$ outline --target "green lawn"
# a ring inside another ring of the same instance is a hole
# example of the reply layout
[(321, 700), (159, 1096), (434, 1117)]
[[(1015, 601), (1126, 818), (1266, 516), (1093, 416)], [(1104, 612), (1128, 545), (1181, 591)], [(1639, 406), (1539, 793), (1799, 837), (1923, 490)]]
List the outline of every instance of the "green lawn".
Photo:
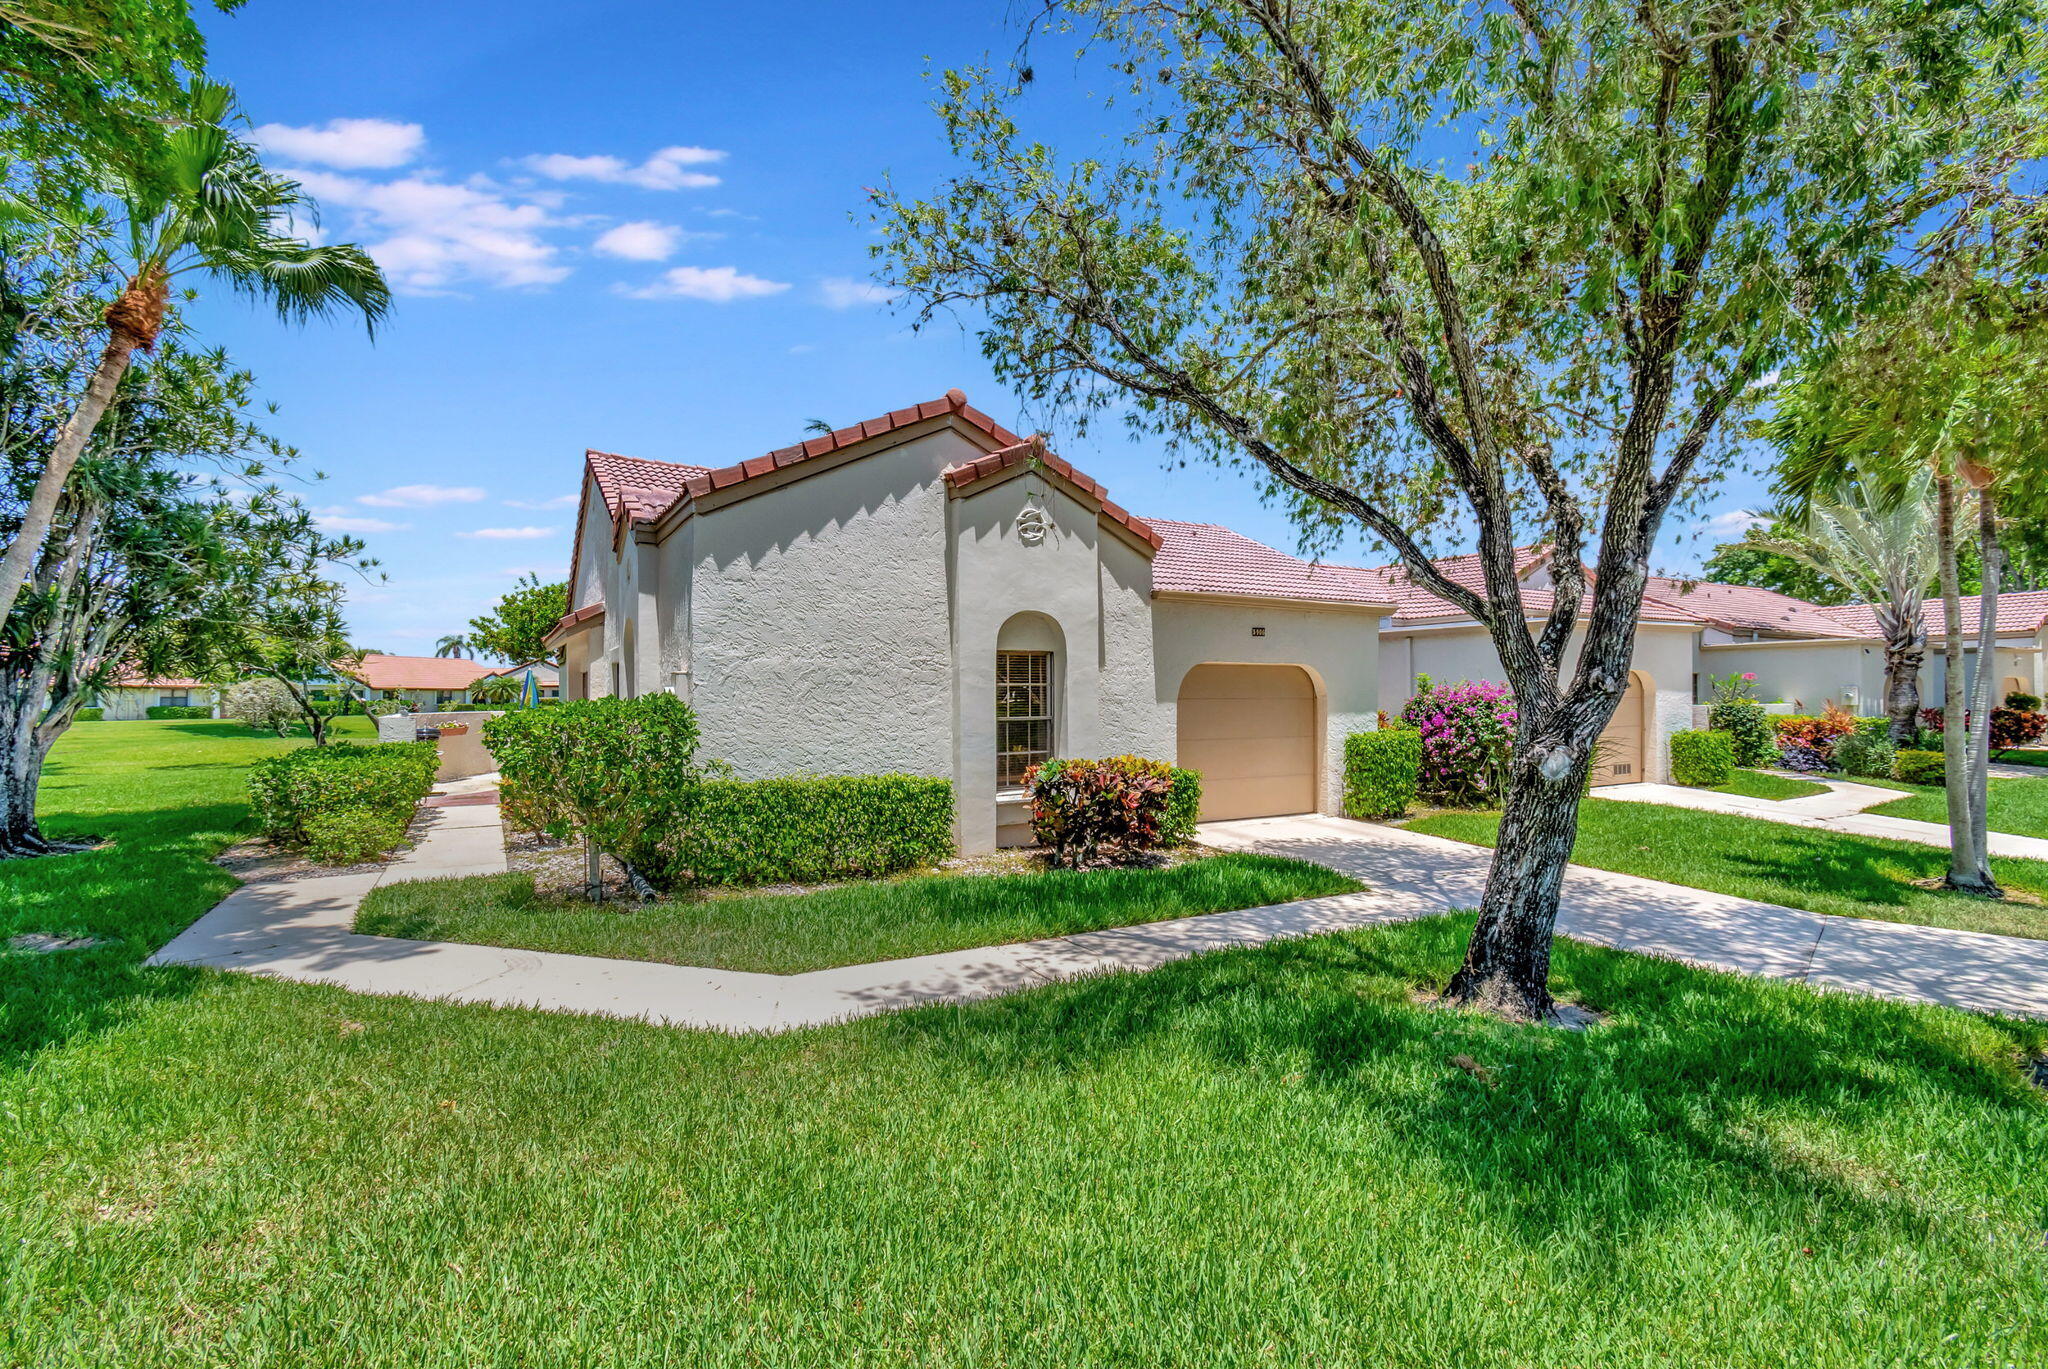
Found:
[[(1992, 831), (2034, 837), (2048, 837), (2048, 777), (2039, 780), (2028, 778), (1990, 779), (1989, 784), (1988, 825)], [(1894, 781), (1855, 780), (1901, 790), (1909, 796), (1865, 810), (1875, 814), (1945, 824), (1948, 820), (1946, 789), (1935, 786), (1917, 786)]]
[(1794, 779), (1764, 771), (1737, 769), (1732, 780), (1725, 784), (1712, 787), (1713, 792), (1777, 801), (1790, 800), (1827, 792), (1827, 786), (1809, 781)]
[(358, 914), (357, 931), (424, 940), (444, 940), (782, 974), (1047, 937), (1361, 890), (1355, 880), (1306, 862), (1254, 855), (1223, 855), (1166, 869), (922, 877), (845, 885), (802, 895), (730, 895), (640, 906), (549, 899), (536, 894), (531, 876), (518, 874), (392, 885), (374, 890)]
[[(154, 746), (110, 770), (97, 736), (66, 739), (50, 783), (71, 824), (123, 835), (126, 874), (78, 921), (128, 939), (100, 953), (0, 957), (0, 1364), (46, 1366), (816, 1366), (820, 1365), (1243, 1366), (2038, 1364), (2048, 1360), (2048, 1259), (2040, 1243), (2048, 1100), (2021, 1072), (2048, 1028), (1834, 995), (1559, 942), (1554, 986), (1610, 1016), (1584, 1035), (1520, 1029), (1415, 1003), (1454, 968), (1470, 921), (1450, 917), (1199, 958), (1160, 969), (771, 1038), (735, 1038), (594, 1018), (393, 999), (193, 969), (140, 971), (148, 947), (212, 899), (203, 856), (238, 820), (239, 766), (204, 735), (206, 760)], [(0, 898), (57, 878), (39, 862), (0, 870)]]
[[(1995, 902), (1913, 886), (1912, 881), (1940, 877), (1949, 866), (1946, 849), (1870, 838), (1737, 816), (1649, 804), (1591, 799), (1583, 804), (1574, 862), (1821, 913), (2048, 939), (2048, 908), (2015, 901)], [(1495, 811), (1438, 813), (1406, 824), (1414, 830), (1490, 846), (1500, 819)], [(2009, 890), (2048, 897), (2048, 861), (1993, 860), (1994, 871)]]

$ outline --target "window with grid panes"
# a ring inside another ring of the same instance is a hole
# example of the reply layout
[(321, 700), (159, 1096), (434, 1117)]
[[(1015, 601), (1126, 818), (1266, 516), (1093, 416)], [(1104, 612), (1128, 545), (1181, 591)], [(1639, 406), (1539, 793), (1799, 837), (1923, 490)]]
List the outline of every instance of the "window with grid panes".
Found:
[(997, 653), (996, 726), (998, 785), (1003, 788), (1022, 785), (1027, 770), (1051, 757), (1053, 730), (1052, 701), (1052, 652), (1002, 651)]

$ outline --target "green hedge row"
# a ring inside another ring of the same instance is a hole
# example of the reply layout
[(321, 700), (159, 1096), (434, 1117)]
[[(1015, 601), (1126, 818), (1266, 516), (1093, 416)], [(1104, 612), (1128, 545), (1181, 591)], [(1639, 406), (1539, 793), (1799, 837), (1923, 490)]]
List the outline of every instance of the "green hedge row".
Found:
[(146, 708), (146, 717), (151, 720), (190, 719), (210, 719), (213, 715), (212, 707), (205, 705), (188, 705), (184, 706), (162, 705), (154, 705)]
[(899, 774), (873, 776), (795, 777), (756, 780), (708, 779), (699, 786), (677, 854), (696, 883), (714, 885), (820, 882), (887, 875), (935, 863), (953, 854), (954, 799), (949, 780)]
[(915, 776), (801, 777), (747, 781), (727, 778), (696, 758), (699, 731), (693, 710), (670, 694), (654, 694), (632, 699), (603, 698), (507, 712), (484, 722), (483, 739), (500, 767), (504, 816), (517, 827), (564, 837), (581, 833), (657, 886), (819, 881), (890, 873), (933, 862), (953, 852), (951, 782)]
[(104, 720), (104, 708), (80, 708), (74, 716), (74, 722), (95, 722)]
[(1191, 843), (1195, 838), (1202, 796), (1202, 780), (1199, 772), (1174, 766), (1161, 825), (1161, 840), (1163, 845), (1178, 846)]
[(1728, 732), (1712, 730), (1680, 730), (1672, 734), (1670, 745), (1671, 771), (1674, 782), (1684, 786), (1713, 788), (1728, 783), (1733, 777), (1736, 766), (1736, 741)]
[(1386, 820), (1401, 817), (1416, 798), (1423, 750), (1420, 733), (1408, 727), (1387, 727), (1376, 731), (1351, 734), (1346, 739), (1344, 762), (1344, 811), (1350, 817), (1368, 820)]
[(299, 747), (265, 759), (252, 766), (248, 780), (251, 803), (260, 831), (283, 845), (314, 847), (320, 859), (363, 860), (398, 843), (420, 799), (430, 790), (438, 764), (437, 747), (431, 742), (368, 744), (340, 742), (321, 747)]
[(1945, 783), (1945, 755), (1942, 751), (1909, 749), (1897, 751), (1892, 776), (1902, 782), (1926, 785), (1940, 785)]
[(1778, 758), (1777, 736), (1763, 705), (1751, 700), (1731, 700), (1713, 704), (1709, 716), (1709, 729), (1726, 733), (1731, 737), (1736, 765), (1743, 767), (1754, 767), (1775, 763)]

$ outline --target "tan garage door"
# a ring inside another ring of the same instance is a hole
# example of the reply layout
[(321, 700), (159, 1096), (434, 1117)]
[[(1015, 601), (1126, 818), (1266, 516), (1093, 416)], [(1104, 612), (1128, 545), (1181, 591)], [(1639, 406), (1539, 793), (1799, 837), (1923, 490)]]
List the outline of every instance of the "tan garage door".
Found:
[(1601, 735), (1595, 754), (1592, 781), (1594, 786), (1639, 783), (1645, 779), (1644, 740), (1644, 709), (1646, 693), (1641, 674), (1631, 675), (1630, 683), (1607, 728)]
[(1178, 765), (1201, 772), (1203, 789), (1201, 817), (1205, 821), (1314, 812), (1316, 701), (1310, 676), (1295, 666), (1214, 664), (1195, 667), (1183, 680), (1178, 699)]

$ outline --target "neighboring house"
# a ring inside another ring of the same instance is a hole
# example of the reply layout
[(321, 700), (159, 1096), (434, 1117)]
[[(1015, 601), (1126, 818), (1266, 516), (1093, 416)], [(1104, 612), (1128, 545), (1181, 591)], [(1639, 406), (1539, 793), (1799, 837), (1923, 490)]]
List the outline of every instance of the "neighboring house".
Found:
[(357, 663), (339, 670), (359, 683), (367, 700), (402, 698), (424, 711), (443, 710), (468, 700), (467, 688), (488, 669), (475, 661), (459, 658), (400, 656), (373, 653), (364, 655)]
[(117, 676), (113, 682), (101, 690), (93, 705), (103, 709), (103, 719), (109, 721), (146, 720), (148, 708), (155, 706), (208, 706), (218, 715), (219, 686), (193, 679)]
[(1375, 725), (1380, 621), (1393, 603), (1366, 574), (1310, 565), (1219, 527), (1142, 519), (1117, 506), (1094, 480), (971, 407), (958, 392), (717, 470), (592, 452), (586, 458), (568, 612), (548, 640), (563, 648), (565, 697), (673, 691), (697, 708), (704, 754), (730, 762), (742, 776), (906, 771), (955, 781), (961, 849), (973, 852), (1027, 839), (1024, 771), (1049, 755), (1149, 754), (1203, 771), (1206, 818), (1339, 810), (1344, 736)]
[[(1023, 773), (1048, 755), (1146, 754), (1204, 772), (1204, 819), (1340, 810), (1342, 741), (1409, 699), (1418, 681), (1504, 678), (1486, 629), (1415, 584), (1403, 568), (1310, 564), (1218, 526), (1138, 517), (1110, 501), (1104, 488), (1043, 447), (1000, 426), (953, 390), (944, 397), (719, 469), (586, 452), (567, 612), (546, 640), (563, 652), (562, 698), (673, 692), (697, 708), (704, 751), (749, 776), (904, 771), (953, 779), (963, 851), (1026, 839)], [(1652, 578), (1645, 596), (1627, 691), (1600, 743), (1595, 784), (1667, 779), (1670, 734), (1690, 726), (1711, 674), (1756, 671), (1759, 694), (1814, 712), (1831, 700), (1868, 715), (1882, 712), (1882, 647), (1868, 608), (1822, 608), (1764, 590)], [(2048, 594), (2008, 596), (2001, 611), (2000, 688), (2040, 693)], [(1518, 567), (1533, 628), (1550, 610), (1548, 556), (1529, 549)], [(1438, 563), (1454, 581), (1479, 586), (1475, 556)]]
[(500, 677), (510, 677), (524, 685), (525, 678), (530, 670), (534, 678), (538, 695), (541, 699), (558, 699), (560, 695), (560, 671), (551, 661), (537, 660), (524, 662), (508, 666), (485, 669), (478, 675), (473, 683)]

